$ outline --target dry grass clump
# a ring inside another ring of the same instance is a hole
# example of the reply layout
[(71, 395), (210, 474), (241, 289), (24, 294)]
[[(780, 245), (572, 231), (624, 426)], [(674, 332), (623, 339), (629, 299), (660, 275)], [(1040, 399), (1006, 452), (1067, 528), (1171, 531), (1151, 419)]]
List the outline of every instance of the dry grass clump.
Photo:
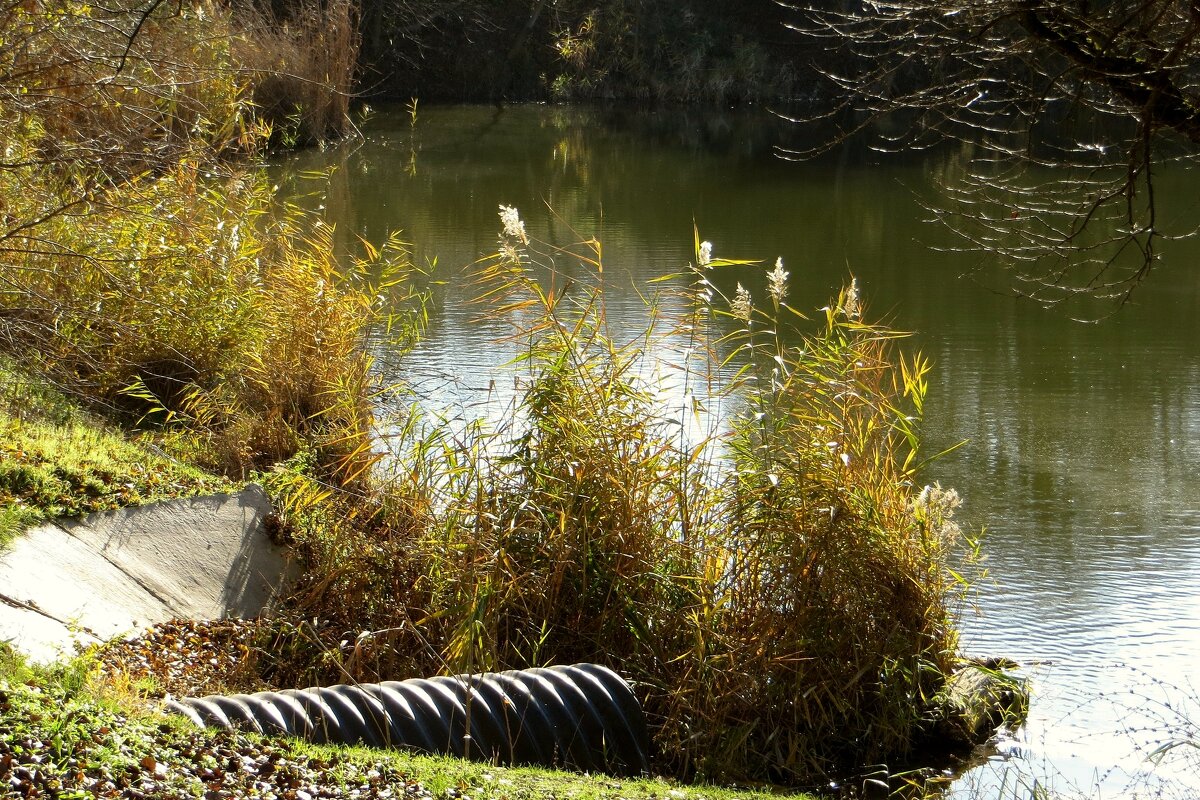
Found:
[(48, 3), (11, 5), (0, 13), (6, 46), (0, 57), (0, 84), (21, 89), (4, 94), (5, 110), (10, 122), (36, 126), (40, 160), (76, 168), (86, 165), (109, 176), (123, 177), (174, 162), (202, 143), (214, 152), (253, 145), (253, 119), (268, 121), (290, 143), (311, 143), (344, 136), (352, 130), (349, 113), (360, 42), (356, 4), (348, 0), (302, 0), (281, 17), (270, 5), (248, 1), (231, 6), (208, 2), (185, 5), (135, 3), (126, 0), (102, 9), (73, 0), (52, 0)]
[(0, 27), (5, 45), (0, 52), (0, 107), (6, 139), (25, 138), (33, 148), (24, 161), (6, 157), (5, 171), (34, 165), (55, 167), (60, 177), (77, 183), (100, 176), (120, 178), (172, 164), (199, 144), (218, 152), (237, 145), (245, 130), (242, 100), (247, 87), (234, 69), (229, 44), (229, 17), (209, 3), (176, 7), (169, 4), (148, 4), (124, 1), (101, 8), (72, 0), (51, 0), (39, 3), (8, 4), (0, 13)]
[(209, 447), (192, 455), (234, 476), (288, 457), (305, 447), (317, 448), (320, 463), (349, 479), (360, 477), (374, 457), (370, 451), (372, 377), (366, 340), (407, 263), (402, 243), (395, 239), (371, 258), (343, 268), (333, 256), (332, 229), (295, 209), (274, 210), (271, 190), (261, 175), (241, 174), (221, 179), (205, 177), (196, 164), (183, 164), (154, 180), (127, 183), (109, 191), (83, 215), (60, 215), (37, 227), (42, 249), (27, 246), (4, 253), (4, 272), (0, 284), (0, 310), (6, 347), (40, 363), (42, 371), (66, 389), (167, 425), (183, 425), (204, 437)]
[(240, 34), (233, 40), (232, 52), (240, 67), (248, 72), (253, 88), (252, 98), (259, 115), (273, 124), (286, 142), (307, 144), (345, 137), (353, 130), (349, 114), (361, 42), (358, 7), (352, 0), (302, 0), (288, 4), (286, 13), (278, 13), (279, 4), (241, 0), (234, 6)]
[[(301, 540), (324, 557), (303, 607), (331, 624), (323, 631), (309, 629), (285, 643), (309, 678), (371, 678), (524, 667), (583, 660), (606, 663), (634, 680), (653, 724), (660, 770), (710, 780), (761, 780), (807, 785), (844, 769), (906, 755), (935, 717), (936, 697), (954, 665), (956, 640), (949, 607), (962, 583), (946, 563), (959, 531), (951, 519), (958, 499), (950, 490), (916, 488), (917, 426), (927, 363), (895, 353), (896, 332), (862, 321), (861, 301), (852, 285), (810, 325), (786, 303), (786, 275), (780, 263), (770, 278), (771, 305), (761, 312), (744, 289), (725, 299), (713, 274), (734, 263), (712, 259), (710, 248), (699, 248), (684, 326), (701, 361), (677, 364), (690, 381), (710, 382), (718, 367), (744, 364), (720, 402), (740, 410), (728, 424), (696, 437), (683, 434), (681, 418), (664, 407), (645, 358), (658, 342), (654, 329), (618, 339), (606, 324), (602, 282), (598, 243), (567, 251), (530, 242), (514, 210), (506, 209), (501, 250), (481, 263), (476, 275), (485, 312), (514, 323), (524, 389), (502, 423), (459, 428), (413, 416), (393, 438), (393, 481), (351, 525), (325, 516), (315, 527), (293, 514)], [(545, 287), (534, 273), (573, 261), (573, 291)], [(809, 332), (787, 337), (785, 327), (800, 324)]]

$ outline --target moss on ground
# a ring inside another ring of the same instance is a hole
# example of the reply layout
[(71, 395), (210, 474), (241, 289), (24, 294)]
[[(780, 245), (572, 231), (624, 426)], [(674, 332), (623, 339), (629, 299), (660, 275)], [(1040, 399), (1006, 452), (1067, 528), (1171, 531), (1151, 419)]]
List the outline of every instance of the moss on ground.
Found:
[(0, 548), (27, 527), (45, 519), (76, 516), (167, 499), (228, 490), (231, 483), (173, 459), (111, 427), (49, 387), (8, 364), (0, 363)]

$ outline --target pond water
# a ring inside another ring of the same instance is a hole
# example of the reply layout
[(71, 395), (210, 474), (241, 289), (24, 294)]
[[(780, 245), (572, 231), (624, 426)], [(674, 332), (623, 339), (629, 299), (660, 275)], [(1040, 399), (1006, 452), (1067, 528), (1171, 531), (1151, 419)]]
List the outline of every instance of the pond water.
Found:
[[(1164, 742), (1200, 735), (1200, 683), (1191, 682), (1200, 652), (1200, 241), (1172, 243), (1134, 304), (1098, 324), (1081, 324), (999, 291), (1004, 276), (985, 268), (986, 281), (960, 277), (979, 265), (979, 257), (930, 249), (949, 241), (945, 232), (922, 222), (921, 198), (932, 196), (935, 177), (958, 168), (960, 152), (898, 157), (846, 150), (815, 162), (784, 163), (771, 150), (797, 132), (763, 114), (639, 113), (545, 107), (446, 107), (376, 115), (364, 128), (365, 140), (337, 149), (300, 153), (279, 166), (281, 176), (337, 166), (322, 200), (348, 247), (354, 234), (379, 243), (389, 230), (401, 229), (437, 281), (428, 334), (403, 374), (434, 401), (469, 407), (492, 386), (508, 353), (490, 342), (495, 331), (470, 325), (461, 268), (497, 247), (499, 204), (518, 206), (532, 237), (563, 244), (593, 235), (602, 241), (610, 297), (609, 318), (616, 329), (640, 330), (647, 313), (631, 286), (679, 269), (693, 258), (693, 224), (724, 258), (784, 259), (791, 276), (791, 303), (816, 310), (854, 273), (875, 314), (916, 333), (913, 341), (934, 363), (924, 429), (932, 448), (968, 442), (930, 467), (925, 479), (956, 487), (964, 498), (963, 519), (979, 530), (990, 576), (961, 617), (966, 652), (1015, 658), (1034, 682), (1030, 722), (987, 763), (956, 781), (953, 794), (1029, 798), (1042, 786), (1069, 793), (1192, 795), (1200, 786), (1198, 750), (1180, 747), (1155, 766), (1146, 757)], [(1200, 220), (1194, 181), (1181, 173), (1160, 180), (1165, 214)], [(742, 278), (762, 296), (762, 268)]]

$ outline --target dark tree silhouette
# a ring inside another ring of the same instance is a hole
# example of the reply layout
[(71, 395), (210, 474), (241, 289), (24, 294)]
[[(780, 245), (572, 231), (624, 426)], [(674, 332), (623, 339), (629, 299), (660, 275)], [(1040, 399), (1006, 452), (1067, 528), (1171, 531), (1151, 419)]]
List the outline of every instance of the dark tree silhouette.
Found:
[(961, 237), (962, 247), (1000, 255), (1015, 269), (1017, 290), (1050, 304), (1083, 294), (1124, 304), (1154, 266), (1162, 237), (1191, 231), (1168, 231), (1160, 221), (1155, 194), (1155, 171), (1167, 164), (1200, 156), (1200, 2), (1196, 0), (847, 0), (814, 3), (791, 3), (795, 29), (826, 42), (827, 55), (816, 65), (830, 91), (820, 114), (799, 115), (808, 121), (833, 123), (835, 134), (823, 141), (827, 147), (861, 133), (880, 148), (921, 148), (951, 140), (963, 142), (967, 168), (943, 183), (944, 199), (933, 211)]

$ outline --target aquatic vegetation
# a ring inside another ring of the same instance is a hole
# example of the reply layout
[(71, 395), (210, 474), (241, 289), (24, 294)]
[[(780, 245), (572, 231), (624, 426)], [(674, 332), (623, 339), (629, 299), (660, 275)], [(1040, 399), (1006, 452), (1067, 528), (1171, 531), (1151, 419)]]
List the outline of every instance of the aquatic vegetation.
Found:
[[(618, 336), (606, 323), (601, 246), (593, 240), (566, 249), (529, 239), (512, 208), (501, 208), (502, 234), (497, 252), (474, 266), (479, 312), (511, 325), (520, 392), (499, 423), (453, 426), (411, 408), (389, 442), (391, 476), (358, 526), (297, 524), (297, 535), (335, 567), (311, 584), (302, 608), (331, 622), (320, 644), (325, 664), (296, 661), (306, 680), (518, 668), (590, 660), (610, 665), (633, 681), (650, 718), (660, 771), (712, 780), (766, 780), (805, 785), (850, 767), (905, 755), (934, 721), (939, 693), (957, 661), (951, 606), (966, 583), (948, 564), (961, 533), (952, 520), (957, 498), (949, 489), (919, 487), (919, 418), (928, 363), (896, 352), (901, 333), (862, 321), (862, 300), (853, 284), (811, 321), (789, 304), (782, 262), (769, 271), (771, 308), (761, 310), (744, 287), (728, 299), (714, 276), (731, 264), (697, 241), (697, 267), (662, 282), (688, 301), (685, 313)], [(718, 386), (717, 370), (735, 371), (711, 399), (688, 396), (685, 410), (663, 405), (661, 382), (647, 365), (661, 329), (690, 337), (692, 354), (667, 370), (676, 382)], [(735, 409), (722, 421), (707, 413), (704, 403)]]
[[(122, 140), (117, 160), (93, 159), (95, 138), (67, 139), (42, 112), (73, 102), (46, 83), (46, 101), (0, 117), (13, 168), (0, 170), (0, 346), (56, 386), (151, 432), (170, 452), (241, 478), (254, 470), (278, 502), (280, 535), (294, 542), (308, 567), (294, 604), (309, 622), (282, 632), (260, 656), (277, 681), (296, 684), (598, 661), (633, 679), (655, 732), (658, 770), (691, 777), (809, 783), (847, 767), (906, 753), (917, 739), (956, 656), (949, 606), (962, 583), (946, 564), (956, 536), (950, 496), (918, 489), (920, 415), (928, 364), (896, 352), (897, 332), (866, 322), (855, 282), (811, 321), (790, 302), (782, 261), (765, 275), (771, 306), (764, 311), (742, 285), (728, 298), (715, 275), (733, 264), (696, 239), (696, 267), (660, 283), (684, 309), (635, 332), (609, 330), (599, 242), (557, 248), (529, 237), (515, 209), (503, 207), (500, 246), (473, 269), (480, 315), (512, 324), (519, 395), (500, 425), (456, 425), (423, 413), (413, 397), (380, 387), (370, 353), (386, 337), (399, 349), (420, 329), (420, 307), (410, 310), (414, 274), (401, 238), (361, 245), (362, 259), (339, 262), (331, 229), (309, 213), (278, 207), (263, 175), (226, 166), (214, 157), (227, 146), (258, 146), (266, 131), (241, 122), (242, 88), (230, 82), (227, 115), (160, 115), (150, 135)], [(676, 363), (647, 368), (663, 330), (682, 334), (692, 345)], [(101, 92), (88, 100), (103, 118), (132, 124)], [(682, 382), (687, 408), (664, 407), (662, 389)], [(61, 141), (79, 149), (61, 161), (46, 149)], [(702, 383), (716, 392), (692, 396), (686, 387)], [(710, 415), (706, 402), (734, 411)], [(53, 45), (54, 29), (37, 29)]]

